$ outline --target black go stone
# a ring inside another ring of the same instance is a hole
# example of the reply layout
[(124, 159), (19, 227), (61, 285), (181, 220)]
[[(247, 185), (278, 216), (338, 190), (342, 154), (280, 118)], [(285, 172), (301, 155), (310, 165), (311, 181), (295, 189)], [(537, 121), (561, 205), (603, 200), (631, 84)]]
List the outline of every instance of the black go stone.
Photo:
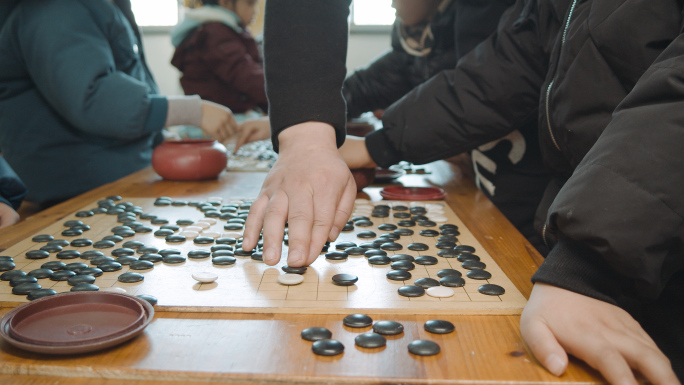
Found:
[(443, 249), (438, 251), (437, 255), (444, 258), (456, 258), (459, 254), (459, 252), (453, 249)]
[(218, 250), (211, 253), (212, 258), (213, 257), (232, 256), (234, 256), (234, 252), (230, 250)]
[(426, 229), (424, 230), (422, 230), (418, 233), (422, 236), (429, 237), (435, 237), (439, 235), (439, 232), (435, 231), (437, 230)]
[(349, 232), (354, 231), (355, 228), (354, 225), (350, 224), (345, 224), (341, 231), (344, 232)]
[(154, 202), (154, 206), (160, 206), (158, 207), (166, 206), (170, 206), (171, 204), (171, 200), (157, 200)]
[(76, 217), (84, 218), (85, 217), (89, 217), (94, 215), (92, 211), (80, 211), (75, 214)]
[(383, 243), (380, 247), (382, 250), (395, 251), (402, 250), (403, 248), (404, 247), (400, 244), (395, 242), (385, 242), (387, 243)]
[(21, 277), (23, 277), (27, 276), (27, 273), (21, 270), (10, 270), (12, 271), (7, 271), (1, 274), (0, 275), (0, 280), (5, 281), (9, 281), (16, 278)]
[(96, 208), (95, 208), (91, 210), (90, 211), (94, 214), (102, 214), (107, 212), (107, 209), (100, 207)]
[(337, 274), (332, 277), (332, 280), (335, 285), (342, 286), (350, 286), (354, 284), (358, 281), (358, 277), (356, 275), (350, 274)]
[(481, 293), (487, 295), (497, 296), (502, 295), (505, 293), (505, 289), (502, 287), (498, 285), (492, 284), (484, 284), (479, 287), (478, 290)]
[(159, 250), (158, 248), (151, 246), (143, 246), (136, 249), (136, 253), (141, 254), (158, 254)]
[(438, 259), (432, 256), (420, 256), (415, 259), (415, 263), (419, 265), (434, 265), (438, 263)]
[(90, 226), (85, 224), (80, 224), (82, 225), (77, 225), (70, 228), (73, 229), (84, 231), (82, 232), (88, 231), (90, 230)]
[(119, 281), (123, 283), (132, 283), (139, 282), (143, 280), (144, 280), (144, 276), (142, 274), (134, 272), (127, 272), (120, 275), (119, 274), (118, 281)]
[(441, 249), (452, 249), (456, 247), (456, 246), (455, 242), (447, 241), (440, 241), (435, 244), (435, 246), (436, 248)]
[(141, 214), (139, 218), (142, 220), (151, 220), (157, 218), (157, 215), (146, 213), (142, 214)]
[(61, 234), (64, 236), (79, 236), (83, 234), (83, 232), (82, 230), (70, 228), (70, 229), (63, 230)]
[(194, 224), (194, 221), (189, 219), (180, 219), (176, 221), (176, 224), (180, 226), (188, 226)]
[(367, 327), (372, 325), (373, 321), (371, 317), (364, 314), (360, 314), (351, 314), (346, 316), (343, 320), (343, 325), (354, 328), (362, 328)]
[(85, 283), (81, 283), (76, 285), (72, 287), (70, 291), (73, 292), (86, 292), (99, 291), (99, 286), (98, 286), (94, 284)]
[(414, 207), (410, 207), (410, 213), (414, 215), (422, 215), (427, 213), (427, 212), (426, 208), (418, 206), (412, 206)]
[(466, 273), (467, 277), (472, 279), (481, 280), (486, 280), (492, 278), (491, 273), (490, 273), (485, 270), (471, 270)]
[(449, 235), (456, 236), (460, 235), (460, 232), (458, 230), (452, 229), (447, 228), (440, 231), (440, 234), (443, 235)]
[(415, 267), (414, 263), (407, 261), (402, 261), (404, 260), (400, 261), (393, 262), (390, 266), (392, 270), (398, 270), (409, 271), (415, 269)]
[(119, 257), (118, 256), (115, 261), (123, 265), (129, 265), (132, 263), (137, 261), (138, 260), (136, 257), (128, 255), (123, 255)]
[(58, 271), (53, 273), (50, 277), (51, 280), (56, 281), (66, 281), (71, 277), (76, 276), (76, 272), (69, 270), (61, 270), (63, 271)]
[(379, 218), (385, 218), (389, 217), (389, 212), (385, 211), (373, 211), (371, 214), (372, 217)]
[[(372, 249), (376, 249), (380, 247), (386, 241), (380, 241), (380, 242), (376, 244), (375, 242), (365, 242), (360, 244), (359, 247), (360, 247), (367, 251)], [(365, 255), (365, 250), (364, 253)]]
[(41, 250), (31, 250), (25, 253), (26, 258), (35, 260), (36, 259), (42, 259), (46, 258), (50, 255), (47, 251)]
[(13, 287), (12, 292), (12, 294), (19, 295), (26, 295), (35, 290), (39, 290), (43, 288), (41, 285), (37, 283), (23, 283)]
[(240, 247), (241, 248), (236, 249), (234, 253), (235, 256), (248, 257), (250, 257), (253, 253), (253, 251), (249, 250), (250, 251), (245, 250)]
[(427, 244), (421, 243), (410, 243), (407, 248), (410, 250), (415, 251), (425, 251), (429, 249), (429, 247)]
[(90, 260), (90, 262), (92, 265), (99, 266), (99, 265), (104, 263), (107, 262), (115, 261), (115, 259), (113, 257), (107, 256), (102, 255), (94, 258)]
[(104, 272), (111, 272), (118, 271), (122, 269), (122, 264), (115, 261), (108, 261), (97, 265), (97, 269), (98, 268)]
[(416, 222), (412, 220), (401, 220), (397, 222), (397, 225), (403, 227), (414, 227), (416, 224)]
[(22, 276), (14, 278), (8, 282), (11, 287), (14, 287), (24, 283), (37, 283), (38, 279), (36, 277), (30, 276)]
[(177, 225), (169, 224), (164, 225), (160, 226), (160, 229), (166, 229), (171, 230), (175, 232), (179, 230), (181, 228)]
[(483, 270), (486, 268), (486, 264), (482, 262), (473, 260), (466, 260), (466, 261), (461, 264), (461, 265), (464, 269), (473, 270)]
[(297, 267), (284, 266), (281, 268), (284, 272), (288, 273), (295, 274), (303, 274), (307, 271), (307, 267)]
[[(207, 258), (213, 255), (212, 254), (209, 250), (193, 250), (189, 252), (188, 253), (188, 258), (194, 259), (198, 259)], [(214, 255), (217, 256), (221, 256), (219, 255)]]
[(154, 229), (150, 227), (146, 226), (136, 226), (134, 230), (135, 233), (149, 233), (154, 231)]
[(387, 265), (391, 263), (391, 259), (389, 257), (380, 255), (375, 255), (377, 256), (373, 256), (368, 259), (368, 263), (372, 265)]
[(455, 328), (454, 324), (448, 321), (444, 320), (433, 319), (428, 321), (424, 325), (424, 329), (430, 333), (439, 334), (447, 334), (453, 332)]
[(422, 227), (432, 227), (436, 226), (436, 222), (429, 220), (419, 220), (421, 221), (417, 221), (417, 224)]
[(387, 256), (387, 252), (383, 250), (375, 249), (369, 249), (364, 252), (364, 256), (368, 258), (375, 256)]
[(465, 285), (465, 280), (459, 275), (460, 276), (453, 275), (449, 275), (441, 278), (439, 282), (442, 286), (451, 287), (461, 287)]
[(103, 240), (93, 243), (93, 247), (97, 249), (102, 249), (115, 247), (115, 242), (106, 240)]
[(440, 231), (441, 230), (448, 229), (453, 229), (458, 230), (458, 226), (457, 226), (453, 224), (443, 224), (439, 226)]
[(356, 243), (350, 242), (340, 242), (335, 244), (335, 249), (340, 250), (344, 250), (348, 248), (355, 247), (357, 246)]
[(340, 342), (336, 340), (328, 339), (323, 340), (315, 341), (312, 346), (312, 350), (315, 354), (325, 356), (332, 356), (340, 354), (344, 351), (344, 345)]
[(460, 253), (473, 253), (477, 250), (473, 247), (468, 245), (460, 245), (455, 247), (455, 250), (459, 252)]
[(404, 205), (395, 205), (394, 207), (393, 205), (393, 210), (396, 211), (408, 211), (409, 209), (410, 208)]
[(187, 206), (188, 203), (189, 202), (180, 200), (181, 201), (173, 201), (171, 204), (171, 205), (176, 207), (183, 206)]
[(259, 261), (263, 261), (263, 256), (262, 252), (255, 252), (249, 257), (253, 260)]
[(390, 206), (386, 204), (378, 204), (374, 206), (374, 210), (379, 210), (388, 211), (390, 210)]
[(173, 234), (175, 235), (170, 235), (166, 236), (165, 241), (168, 243), (182, 243), (186, 241), (186, 237), (182, 235), (177, 235)]
[(436, 343), (432, 341), (426, 340), (415, 340), (408, 344), (408, 349), (410, 353), (421, 356), (431, 356), (440, 353), (440, 346)]
[(435, 287), (440, 286), (440, 282), (432, 278), (425, 277), (417, 279), (414, 283), (415, 285), (425, 289), (432, 287)]
[(196, 244), (204, 245), (207, 244), (213, 244), (214, 242), (214, 238), (204, 236), (201, 236), (197, 237), (192, 241)]
[(363, 333), (355, 337), (355, 344), (360, 347), (365, 348), (370, 348), (368, 349), (384, 347), (386, 344), (386, 338), (379, 334), (371, 332), (366, 332), (368, 333)]
[(154, 306), (158, 303), (158, 299), (154, 296), (147, 294), (141, 294), (136, 296), (136, 297), (142, 299), (146, 301), (151, 305)]
[(124, 238), (133, 236), (136, 234), (134, 230), (128, 229), (129, 230), (124, 230), (116, 231), (114, 234)]
[(360, 220), (355, 222), (355, 225), (359, 227), (370, 227), (374, 225), (372, 221), (368, 220)]
[(301, 333), (301, 338), (308, 341), (317, 341), (325, 339), (330, 339), (332, 336), (332, 332), (324, 327), (311, 327), (304, 329)]
[(362, 220), (370, 220), (370, 218), (366, 216), (356, 216), (351, 219), (354, 223), (355, 222)]
[(429, 220), (427, 216), (423, 215), (413, 215), (411, 218), (411, 220), (415, 221), (419, 225), (421, 224), (418, 222), (425, 221)]
[(57, 245), (63, 247), (69, 246), (70, 244), (70, 242), (66, 240), (62, 239), (56, 239), (51, 241), (50, 241), (46, 244), (51, 245)]
[(378, 226), (379, 231), (380, 230), (385, 231), (393, 231), (397, 229), (397, 226), (393, 224), (389, 223), (384, 223)]
[(134, 250), (130, 248), (123, 247), (125, 248), (120, 248), (116, 249), (111, 252), (111, 255), (115, 257), (126, 256), (131, 256), (135, 254), (135, 250)]
[(411, 229), (406, 228), (402, 228), (394, 231), (393, 233), (398, 235), (401, 236), (412, 236), (414, 233), (415, 232)]
[(151, 224), (160, 225), (164, 225), (169, 223), (170, 222), (166, 219), (157, 217), (151, 220)]
[(460, 254), (456, 257), (459, 262), (473, 261), (480, 261), (480, 257), (474, 254), (466, 253), (462, 253), (464, 254)]
[(129, 226), (119, 225), (121, 226), (116, 226), (112, 228), (111, 227), (111, 232), (114, 233), (119, 232), (117, 231), (128, 230), (132, 230)]
[(140, 260), (130, 263), (130, 269), (135, 270), (143, 270), (152, 269), (154, 266), (153, 262), (152, 262), (145, 260)]
[(180, 255), (181, 253), (181, 251), (177, 249), (163, 249), (158, 252), (163, 257), (165, 257), (171, 255), (177, 254)]
[(82, 221), (78, 220), (69, 220), (65, 222), (64, 221), (63, 225), (70, 228), (78, 225), (82, 225), (84, 224)]
[(7, 256), (0, 256), (0, 261), (8, 261), (12, 262), (14, 261), (13, 257)]
[(453, 269), (442, 269), (437, 272), (437, 276), (440, 278), (442, 278), (448, 276), (454, 276), (461, 277), (462, 275), (462, 273), (457, 270)]
[(219, 211), (215, 210), (211, 210), (204, 213), (205, 217), (212, 218), (220, 218), (221, 214)]
[[(171, 254), (169, 255), (163, 256), (163, 262), (169, 264), (178, 264), (186, 262), (186, 258), (178, 254)], [(219, 257), (222, 258), (229, 258), (227, 257)]]
[(88, 265), (84, 263), (78, 262), (73, 262), (75, 263), (70, 263), (65, 265), (64, 268), (64, 270), (69, 270), (73, 271), (78, 272), (83, 269), (88, 268)]
[(123, 237), (116, 235), (110, 235), (103, 237), (102, 241), (110, 241), (116, 243), (123, 241)]
[(343, 251), (349, 255), (356, 256), (364, 255), (366, 249), (365, 249), (361, 247), (351, 247), (343, 250)]
[(51, 289), (38, 289), (40, 290), (35, 290), (28, 293), (27, 298), (27, 299), (31, 301), (42, 298), (58, 294), (55, 290)]
[(232, 265), (236, 263), (236, 258), (235, 258), (231, 256), (219, 256), (221, 257), (216, 257), (212, 259), (212, 264), (219, 266), (221, 266)]
[(95, 258), (104, 256), (104, 254), (102, 252), (94, 250), (89, 250), (91, 251), (86, 251), (80, 254), (81, 259), (92, 260)]
[(232, 223), (224, 225), (224, 229), (230, 231), (238, 231), (243, 229), (244, 227), (244, 225), (236, 223)]
[(32, 239), (33, 242), (41, 243), (48, 242), (54, 240), (54, 238), (52, 235), (46, 234), (43, 234), (35, 236)]
[(215, 240), (216, 244), (219, 244), (232, 245), (234, 244), (238, 241), (234, 238), (230, 237), (222, 237)]
[(388, 239), (393, 241), (396, 240), (400, 239), (400, 235), (395, 234), (397, 233), (391, 232), (393, 233), (386, 233), (381, 235), (378, 239)]
[(325, 258), (329, 260), (344, 260), (348, 258), (348, 254), (346, 252), (340, 251), (333, 251), (325, 254)]
[(173, 235), (175, 233), (171, 230), (167, 229), (161, 229), (154, 232), (154, 236), (161, 237), (165, 237)]
[(395, 212), (393, 215), (394, 218), (401, 219), (407, 219), (411, 217), (411, 214), (406, 212)]
[(93, 245), (93, 241), (89, 239), (85, 239), (81, 238), (83, 239), (76, 239), (72, 241), (71, 242), (71, 246), (78, 247), (87, 247)]
[(412, 276), (410, 272), (403, 270), (392, 270), (387, 273), (386, 276), (389, 280), (398, 281), (403, 281), (411, 279)]
[(404, 329), (403, 325), (397, 322), (393, 321), (377, 321), (373, 326), (373, 332), (383, 335), (397, 335), (402, 333)]
[(419, 297), (424, 295), (425, 293), (425, 289), (421, 287), (417, 286), (409, 285), (405, 285), (407, 286), (402, 286), (398, 289), (398, 293), (403, 296), (408, 297)]
[(3, 260), (1, 261), (0, 262), (0, 271), (6, 271), (13, 270), (16, 266), (16, 264), (12, 261), (7, 260)]
[(366, 231), (361, 231), (357, 233), (357, 237), (361, 239), (371, 239), (376, 237), (378, 235), (374, 232), (369, 230), (364, 230)]
[(53, 270), (51, 271), (57, 271), (64, 270), (64, 269), (66, 265), (64, 262), (58, 261), (51, 261), (45, 263), (41, 265), (41, 268)]
[(392, 256), (391, 257), (391, 261), (394, 262), (403, 261), (414, 262), (415, 258), (411, 255), (407, 254), (397, 254)]
[(150, 261), (148, 262), (155, 263), (160, 262), (164, 259), (161, 255), (154, 253), (147, 253), (149, 254), (144, 254), (138, 258), (141, 261)]
[(210, 250), (212, 252), (224, 250), (232, 251), (234, 250), (233, 246), (228, 245), (224, 244), (218, 244), (211, 247)]
[(135, 249), (137, 249), (144, 246), (144, 243), (139, 241), (133, 240), (129, 241), (128, 241), (122, 244), (122, 248)]

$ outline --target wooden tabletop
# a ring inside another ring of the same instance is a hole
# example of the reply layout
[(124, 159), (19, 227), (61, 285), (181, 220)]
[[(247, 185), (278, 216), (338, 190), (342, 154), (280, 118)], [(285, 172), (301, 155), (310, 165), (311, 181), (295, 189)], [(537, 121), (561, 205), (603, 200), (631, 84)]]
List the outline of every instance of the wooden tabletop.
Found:
[[(383, 383), (431, 384), (444, 383), (603, 383), (602, 377), (583, 363), (573, 359), (567, 371), (560, 379), (546, 372), (533, 357), (522, 341), (519, 330), (519, 316), (438, 316), (455, 324), (456, 333), (429, 336), (441, 345), (443, 351), (434, 357), (417, 357), (409, 354), (403, 344), (389, 344), (379, 351), (360, 348), (354, 345), (354, 338), (360, 330), (343, 326), (340, 315), (156, 312), (155, 318), (142, 335), (122, 345), (95, 353), (71, 356), (46, 356), (22, 351), (0, 341), (0, 383), (61, 384), (114, 384), (125, 380), (127, 384), (150, 384), (211, 382), (253, 383)], [(526, 298), (531, 292), (530, 278), (542, 260), (534, 249), (456, 166), (445, 162), (436, 162), (425, 167), (426, 174), (408, 174), (398, 180), (406, 186), (442, 186), (448, 193), (446, 201)], [(175, 182), (162, 180), (149, 168), (28, 217), (20, 223), (0, 232), (1, 251), (95, 200), (114, 194), (129, 197), (151, 197), (166, 196), (203, 199), (209, 196), (256, 196), (266, 173), (237, 172), (223, 173), (218, 180), (195, 182)], [(331, 357), (317, 356), (311, 352), (311, 343), (300, 339), (300, 331), (312, 325), (327, 327), (347, 348), (342, 355)], [(399, 338), (408, 341), (427, 337), (422, 325), (432, 317), (429, 313), (391, 317), (405, 326), (404, 334), (399, 337), (389, 336), (388, 341)], [(358, 195), (378, 201), (380, 186), (370, 186)], [(8, 312), (10, 308), (0, 308), (0, 317)]]

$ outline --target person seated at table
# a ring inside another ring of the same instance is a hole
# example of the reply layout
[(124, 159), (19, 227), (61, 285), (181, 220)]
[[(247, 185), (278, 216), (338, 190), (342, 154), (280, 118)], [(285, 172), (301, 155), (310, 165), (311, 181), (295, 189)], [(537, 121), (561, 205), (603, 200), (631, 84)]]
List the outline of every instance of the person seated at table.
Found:
[[(669, 0), (656, 3), (631, 0), (572, 1), (544, 0), (520, 0), (502, 16), (497, 32), (461, 59), (455, 69), (442, 72), (410, 92), (386, 111), (382, 121), (393, 122), (356, 144), (373, 165), (404, 158), (420, 164), (477, 147), (509, 133), (532, 119), (538, 119), (542, 156), (554, 176), (539, 207), (540, 231), (552, 249), (534, 278), (535, 285), (521, 322), (522, 335), (539, 361), (556, 376), (566, 371), (569, 352), (598, 370), (612, 384), (637, 384), (633, 369), (655, 384), (677, 384), (684, 375), (684, 217), (681, 112), (684, 89), (680, 68), (684, 55), (681, 1)], [(342, 83), (348, 0), (328, 1), (326, 9), (314, 6), (315, 0), (298, 0), (298, 12), (291, 12), (292, 0), (270, 0), (267, 13), (266, 64), (274, 143), (285, 146), (288, 157), (269, 175), (255, 203), (245, 226), (243, 249), (257, 243), (259, 226), (263, 226), (264, 258), (278, 248), (274, 241), (283, 230), (279, 222), (289, 219), (289, 266), (298, 266), (301, 249), (319, 247), (317, 234), (337, 235), (336, 227), (352, 207), (348, 175), (337, 167), (341, 155), (329, 149), (344, 142), (344, 100), (338, 96)], [(318, 172), (316, 163), (330, 167), (324, 190), (312, 180), (297, 180), (301, 193), (297, 196), (289, 167), (298, 164)], [(307, 29), (330, 47), (330, 51), (310, 51), (305, 59), (290, 52)], [(293, 218), (302, 229), (304, 218), (315, 218), (314, 235), (294, 241)], [(288, 86), (311, 78), (307, 94), (289, 92)], [(270, 73), (282, 76), (290, 61), (310, 64), (280, 79)], [(423, 95), (434, 95), (434, 102), (413, 108)], [(426, 119), (437, 119), (429, 130), (417, 130)], [(304, 104), (309, 108), (302, 111), (287, 107)], [(317, 148), (317, 153), (305, 152), (305, 148)]]
[(23, 0), (16, 2), (5, 2), (0, 10), (0, 90), (0, 144), (4, 157), (28, 187), (27, 199), (46, 207), (120, 178), (150, 165), (153, 148), (162, 141), (162, 129), (166, 126), (184, 124), (196, 125), (213, 138), (225, 141), (237, 127), (230, 109), (194, 96), (161, 96), (146, 62), (140, 34), (131, 9), (130, 0), (57, 0), (53, 1)]
[(180, 82), (186, 94), (190, 95), (197, 94), (203, 98), (226, 106), (236, 113), (242, 113), (252, 110), (268, 111), (262, 60), (256, 43), (248, 29), (258, 11), (258, 0), (203, 0), (201, 7), (186, 10), (184, 20), (171, 31), (172, 44), (176, 47), (171, 63), (183, 73)]
[(17, 212), (23, 198), (26, 194), (26, 187), (7, 163), (4, 158), (0, 154), (0, 229), (14, 224), (18, 222), (20, 218)]

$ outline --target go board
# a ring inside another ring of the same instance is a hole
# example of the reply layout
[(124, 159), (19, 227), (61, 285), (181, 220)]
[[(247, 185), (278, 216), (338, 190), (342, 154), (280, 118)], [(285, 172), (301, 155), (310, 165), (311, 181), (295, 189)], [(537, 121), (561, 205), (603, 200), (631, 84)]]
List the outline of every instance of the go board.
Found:
[[(260, 255), (235, 249), (242, 233), (241, 219), (246, 218), (250, 200), (211, 198), (212, 202), (186, 202), (165, 197), (163, 202), (150, 198), (124, 198), (120, 200), (103, 199), (87, 206), (5, 250), (1, 255), (13, 257), (16, 270), (32, 271), (51, 261), (80, 262), (92, 265), (93, 260), (83, 259), (87, 251), (96, 250), (107, 256), (117, 255), (125, 242), (138, 241), (146, 246), (160, 250), (176, 249), (184, 260), (180, 263), (166, 263), (166, 259), (152, 263), (150, 269), (134, 270), (124, 262), (120, 270), (105, 272), (94, 281), (100, 290), (123, 290), (132, 295), (150, 295), (158, 298), (157, 311), (237, 312), (327, 314), (348, 314), (355, 311), (394, 314), (414, 314), (419, 311), (434, 314), (519, 314), (527, 301), (451, 209), (442, 202), (370, 202), (357, 199), (354, 215), (338, 239), (327, 246), (328, 252), (349, 250), (348, 256), (339, 260), (329, 259), (324, 252), (305, 272), (301, 284), (289, 286), (278, 283), (278, 276), (284, 274), (282, 267), (286, 264), (287, 246), (283, 246), (282, 260), (275, 266), (269, 266), (258, 260)], [(402, 286), (414, 286), (417, 279), (425, 278), (440, 279), (437, 273), (444, 269), (455, 269), (465, 282), (452, 288), (455, 294), (445, 298), (428, 296), (406, 297), (398, 294)], [(427, 256), (418, 260), (429, 264), (414, 263), (409, 278), (399, 281), (388, 279), (386, 274), (394, 269), (389, 264), (371, 265), (369, 254), (383, 255), (395, 259), (410, 259)], [(158, 233), (163, 225), (181, 223), (178, 229), (170, 229), (173, 238), (207, 217), (213, 217), (216, 223), (203, 225), (199, 235), (210, 235), (208, 244), (196, 244), (191, 235), (183, 242), (170, 242)], [(34, 236), (48, 235), (70, 242), (62, 251), (77, 250), (81, 256), (53, 251), (45, 258), (30, 259), (25, 255), (48, 244), (34, 241)], [(128, 224), (134, 231), (119, 231), (124, 237), (113, 244), (76, 246), (76, 239), (88, 239), (95, 242), (113, 234), (113, 229), (127, 221), (125, 215), (136, 219)], [(477, 267), (491, 274), (490, 279), (472, 279), (463, 267), (456, 249), (465, 250), (466, 260), (480, 259)], [(0, 302), (9, 307), (29, 300), (26, 296), (13, 294), (8, 281), (0, 281)], [(211, 248), (229, 242), (222, 255), (234, 257), (234, 264), (216, 266)], [(37, 283), (58, 293), (72, 290), (68, 282), (42, 278)], [(77, 219), (90, 228), (81, 235), (67, 236), (62, 233), (69, 228), (64, 224)], [(337, 286), (331, 279), (338, 274), (351, 274), (359, 278), (352, 286)], [(219, 277), (214, 283), (200, 283), (191, 276), (200, 272), (211, 272)], [(120, 274), (134, 271), (142, 275), (143, 281), (127, 283), (118, 281)], [(478, 292), (483, 284), (492, 284), (506, 291), (501, 295), (488, 295)], [(442, 244), (437, 248), (438, 237), (457, 237), (455, 244)], [(362, 254), (344, 246), (345, 241), (361, 247)], [(128, 258), (128, 263), (142, 257), (139, 249)], [(389, 233), (414, 234), (401, 236), (392, 242)], [(451, 228), (450, 232), (439, 229), (445, 224)], [(425, 250), (415, 251), (416, 244)], [(368, 238), (360, 238), (364, 231)], [(66, 255), (73, 259), (60, 259)]]
[(226, 145), (228, 153), (227, 171), (257, 171), (268, 172), (271, 168), (277, 159), (277, 154), (273, 149), (271, 139), (267, 140), (257, 141), (245, 144), (234, 154), (235, 143), (230, 143)]

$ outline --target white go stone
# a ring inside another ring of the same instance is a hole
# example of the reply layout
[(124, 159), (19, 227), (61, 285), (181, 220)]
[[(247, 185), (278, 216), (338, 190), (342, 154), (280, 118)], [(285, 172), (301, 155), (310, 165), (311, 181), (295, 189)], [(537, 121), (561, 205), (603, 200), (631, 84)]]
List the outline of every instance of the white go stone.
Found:
[(199, 236), (199, 232), (197, 231), (189, 230), (185, 230), (181, 232), (180, 231), (180, 235), (184, 236), (188, 239), (193, 239)]
[(304, 279), (304, 276), (299, 274), (285, 273), (287, 274), (283, 274), (279, 275), (277, 279), (280, 284), (287, 285), (296, 285), (302, 283)]
[(221, 237), (225, 237), (238, 239), (238, 238), (242, 237), (243, 234), (238, 232), (223, 232), (221, 235)]
[(199, 223), (207, 223), (211, 225), (213, 225), (217, 223), (217, 220), (213, 218), (204, 218), (197, 221)]
[(201, 229), (203, 230), (207, 229), (212, 226), (211, 225), (205, 222), (196, 222), (195, 224), (199, 227), (203, 228)]
[(428, 215), (429, 219), (435, 222), (447, 222), (448, 218), (446, 216), (438, 215)]
[(209, 197), (208, 196), (207, 201), (218, 201), (222, 202), (223, 200), (223, 198), (221, 197)]
[(192, 277), (196, 280), (203, 283), (210, 283), (215, 281), (218, 279), (218, 275), (215, 274), (210, 272), (197, 272), (192, 274)]
[(127, 293), (126, 290), (120, 287), (110, 287), (102, 289), (102, 291), (109, 292), (111, 292), (125, 294)]
[(426, 204), (426, 210), (437, 209), (442, 210), (444, 209), (444, 205), (439, 203), (430, 203)]
[(426, 294), (432, 297), (441, 298), (445, 298), (453, 296), (455, 294), (454, 290), (448, 287), (441, 286), (437, 286), (435, 287), (431, 287), (426, 290)]
[(202, 227), (198, 226), (188, 226), (183, 229), (186, 231), (191, 231), (200, 232), (204, 229)]
[(421, 207), (425, 208), (426, 207), (426, 203), (425, 202), (417, 201), (412, 201), (414, 202), (410, 202), (410, 207)]
[(202, 236), (210, 237), (216, 239), (220, 237), (220, 233), (219, 232), (211, 231), (203, 231), (202, 234)]

